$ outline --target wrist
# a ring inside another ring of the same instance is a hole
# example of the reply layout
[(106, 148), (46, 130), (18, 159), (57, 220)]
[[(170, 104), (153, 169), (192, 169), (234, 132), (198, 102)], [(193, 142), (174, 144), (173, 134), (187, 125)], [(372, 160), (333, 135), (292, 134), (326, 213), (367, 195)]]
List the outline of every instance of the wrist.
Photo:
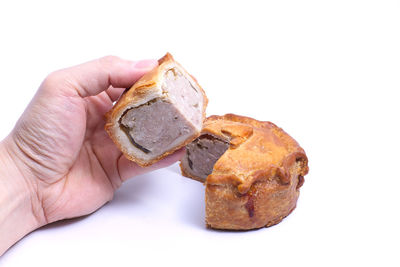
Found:
[(15, 159), (15, 155), (10, 148), (10, 140), (7, 138), (0, 143), (0, 256), (11, 246), (28, 233), (43, 225), (43, 220), (37, 216), (35, 209), (38, 201), (36, 192), (35, 192), (32, 179), (27, 178), (18, 162)]

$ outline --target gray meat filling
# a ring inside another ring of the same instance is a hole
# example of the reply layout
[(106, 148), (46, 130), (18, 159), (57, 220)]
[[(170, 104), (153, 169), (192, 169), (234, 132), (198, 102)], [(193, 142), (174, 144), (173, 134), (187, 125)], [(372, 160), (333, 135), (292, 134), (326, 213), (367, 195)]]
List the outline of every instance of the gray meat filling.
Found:
[(178, 137), (188, 134), (194, 130), (181, 113), (170, 103), (164, 100), (158, 98), (138, 107), (133, 108), (127, 111), (122, 117), (120, 122), (121, 128), (126, 133), (132, 144), (146, 154), (151, 153), (156, 156), (164, 153), (166, 147), (169, 147)]
[(165, 72), (162, 86), (163, 96), (152, 100), (142, 105), (126, 110), (119, 121), (121, 130), (126, 134), (133, 146), (140, 150), (150, 158), (158, 156), (178, 145), (191, 136), (200, 129), (202, 124), (203, 94), (195, 88), (183, 73), (174, 67)]
[(194, 141), (186, 146), (186, 154), (187, 164), (190, 169), (191, 174), (194, 176), (205, 180), (208, 175), (212, 173), (214, 165), (217, 161), (225, 152), (229, 147), (229, 143), (210, 135), (202, 135)]

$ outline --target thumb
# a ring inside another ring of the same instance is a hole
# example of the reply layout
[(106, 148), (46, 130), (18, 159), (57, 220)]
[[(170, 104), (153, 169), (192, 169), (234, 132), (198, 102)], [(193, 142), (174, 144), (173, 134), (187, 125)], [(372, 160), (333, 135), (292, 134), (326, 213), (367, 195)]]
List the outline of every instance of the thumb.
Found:
[[(157, 60), (149, 59), (151, 60), (132, 61), (126, 60), (113, 56), (108, 56), (82, 64), (57, 71), (51, 74), (44, 81), (50, 83), (50, 86), (45, 86), (45, 88), (58, 88), (64, 92), (61, 92), (69, 96), (80, 95), (78, 96), (84, 97), (96, 95), (106, 90), (111, 86), (119, 88), (124, 88), (129, 87), (132, 85), (147, 72), (157, 66)], [(58, 86), (61, 84), (66, 85), (67, 86)]]

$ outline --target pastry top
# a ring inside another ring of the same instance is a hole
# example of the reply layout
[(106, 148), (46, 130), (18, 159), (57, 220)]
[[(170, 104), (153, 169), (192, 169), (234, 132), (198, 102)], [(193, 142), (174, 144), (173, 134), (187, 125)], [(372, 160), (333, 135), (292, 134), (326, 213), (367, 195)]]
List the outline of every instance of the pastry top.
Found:
[(286, 184), (290, 183), (290, 175), (289, 168), (296, 162), (301, 162), (301, 168), (300, 175), (305, 176), (308, 171), (308, 162), (306, 154), (296, 141), (280, 128), (270, 122), (258, 121), (248, 117), (240, 116), (233, 114), (227, 114), (223, 116), (212, 116), (207, 119), (204, 124), (202, 134), (209, 134), (226, 141), (230, 143), (230, 147), (218, 160), (215, 164), (212, 173), (207, 177), (206, 184), (217, 185), (231, 184), (237, 187), (239, 193), (244, 194), (248, 191), (253, 183), (261, 180), (274, 182), (275, 181), (281, 184)]
[(190, 81), (197, 85), (203, 95), (203, 118), (205, 118), (205, 112), (208, 100), (204, 91), (195, 78), (191, 75), (177, 62), (174, 59), (170, 53), (165, 53), (167, 54), (158, 60), (158, 66), (147, 73), (138, 80), (131, 88), (127, 88), (110, 111), (105, 114), (106, 122), (106, 130), (114, 124), (116, 119), (118, 121), (126, 109), (139, 106), (155, 98), (160, 97), (164, 94), (160, 85), (162, 81), (164, 74), (169, 70), (176, 67), (184, 73), (192, 80)]

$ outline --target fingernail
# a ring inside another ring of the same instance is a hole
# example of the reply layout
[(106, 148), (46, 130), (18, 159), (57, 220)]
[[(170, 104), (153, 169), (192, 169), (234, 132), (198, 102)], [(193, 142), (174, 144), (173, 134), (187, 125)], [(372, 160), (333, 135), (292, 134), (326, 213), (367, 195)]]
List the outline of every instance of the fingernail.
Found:
[(134, 68), (139, 69), (148, 69), (153, 68), (158, 65), (158, 64), (157, 60), (151, 59), (146, 60), (136, 61), (134, 64)]

